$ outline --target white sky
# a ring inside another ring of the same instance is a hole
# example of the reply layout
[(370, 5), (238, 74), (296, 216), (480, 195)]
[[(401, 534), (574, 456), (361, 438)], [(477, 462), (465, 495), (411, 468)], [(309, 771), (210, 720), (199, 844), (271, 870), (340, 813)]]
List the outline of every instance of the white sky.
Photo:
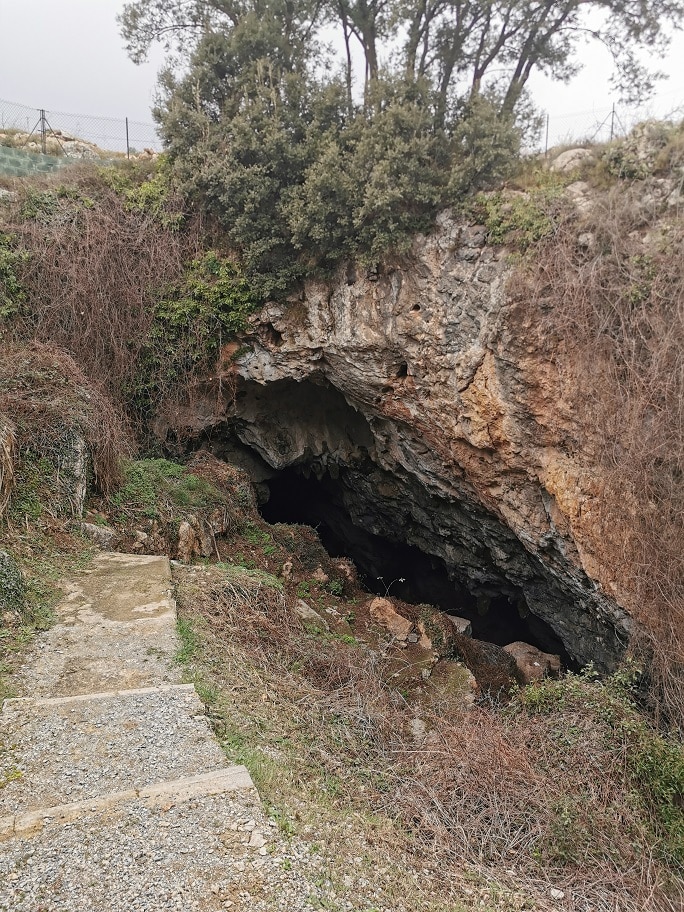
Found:
[[(0, 99), (47, 110), (89, 114), (151, 122), (150, 105), (153, 99), (156, 74), (162, 59), (158, 52), (148, 64), (136, 66), (127, 59), (115, 19), (125, 0), (0, 0)], [(553, 83), (541, 77), (534, 77), (532, 88), (536, 104), (550, 112), (552, 140), (569, 132), (586, 131), (609, 115), (614, 98), (609, 86), (610, 60), (606, 50), (593, 44), (584, 51), (586, 68), (569, 86)], [(662, 116), (684, 105), (684, 36), (678, 34), (668, 57), (656, 63), (671, 76), (659, 86), (655, 102), (648, 113)]]

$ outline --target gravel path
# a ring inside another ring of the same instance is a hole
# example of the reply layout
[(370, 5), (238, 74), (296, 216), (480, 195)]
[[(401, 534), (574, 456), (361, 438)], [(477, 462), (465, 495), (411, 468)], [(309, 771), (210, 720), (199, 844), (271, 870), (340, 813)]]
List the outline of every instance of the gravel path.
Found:
[(312, 891), (302, 869), (312, 870), (315, 863), (300, 849), (283, 843), (275, 829), (266, 821), (256, 800), (246, 796), (233, 797), (217, 796), (157, 810), (134, 804), (121, 806), (106, 815), (86, 815), (71, 825), (47, 826), (32, 838), (15, 838), (3, 844), (0, 862), (0, 911), (7, 912), (89, 912), (95, 910), (162, 912), (168, 910), (248, 910), (258, 912), (311, 912)]
[(7, 778), (11, 769), (21, 771), (21, 777), (13, 779), (0, 792), (0, 816), (90, 798), (109, 792), (130, 788), (139, 789), (151, 783), (181, 778), (225, 767), (225, 757), (208, 726), (202, 704), (193, 688), (173, 688), (139, 694), (101, 697), (85, 701), (57, 703), (8, 702), (0, 718), (0, 739), (11, 745), (0, 767), (0, 778)]
[(69, 586), (56, 626), (41, 639), (19, 680), (23, 698), (6, 701), (0, 719), (0, 912), (108, 912), (233, 909), (254, 912), (306, 912), (319, 907), (320, 860), (295, 840), (286, 839), (264, 814), (246, 769), (227, 765), (193, 686), (180, 684), (172, 658), (178, 646), (167, 559), (104, 554)]

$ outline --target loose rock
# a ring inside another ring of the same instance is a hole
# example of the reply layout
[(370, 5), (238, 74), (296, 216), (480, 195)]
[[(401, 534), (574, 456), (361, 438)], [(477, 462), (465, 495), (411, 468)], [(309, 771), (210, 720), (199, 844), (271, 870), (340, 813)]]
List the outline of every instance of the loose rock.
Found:
[(374, 621), (389, 631), (397, 640), (406, 641), (409, 634), (413, 628), (412, 622), (399, 614), (388, 599), (379, 597), (372, 600), (369, 606), (369, 612)]
[(504, 651), (515, 659), (521, 683), (529, 684), (547, 677), (554, 677), (559, 674), (561, 667), (561, 661), (558, 655), (546, 653), (527, 643), (521, 641), (517, 641), (504, 647)]

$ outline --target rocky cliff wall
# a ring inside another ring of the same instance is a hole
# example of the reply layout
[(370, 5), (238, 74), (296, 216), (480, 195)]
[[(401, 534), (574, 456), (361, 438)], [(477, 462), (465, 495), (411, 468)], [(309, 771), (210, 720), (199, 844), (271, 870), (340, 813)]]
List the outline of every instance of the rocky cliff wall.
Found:
[(412, 545), (442, 564), (454, 584), (455, 611), (460, 593), (470, 593), (486, 611), (487, 601), (504, 595), (512, 609), (545, 621), (578, 664), (592, 660), (603, 670), (615, 665), (629, 637), (630, 619), (612, 597), (610, 580), (600, 578), (590, 527), (601, 485), (588, 469), (587, 452), (557, 378), (553, 362), (543, 357), (538, 328), (506, 292), (510, 271), (506, 252), (489, 246), (484, 226), (464, 222), (445, 212), (432, 236), (418, 238), (403, 261), (371, 275), (351, 266), (330, 284), (309, 283), (297, 301), (269, 305), (255, 318), (243, 346), (224, 349), (222, 371), (236, 383), (230, 395), (218, 396), (215, 379), (179, 422), (216, 451), (243, 461), (257, 482), (293, 467), (325, 479), (352, 526), (394, 542)]

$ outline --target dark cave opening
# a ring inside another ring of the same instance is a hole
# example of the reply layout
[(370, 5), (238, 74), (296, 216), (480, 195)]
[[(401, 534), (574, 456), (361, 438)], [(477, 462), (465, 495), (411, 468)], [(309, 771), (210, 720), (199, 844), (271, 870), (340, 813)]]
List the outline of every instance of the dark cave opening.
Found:
[(443, 560), (403, 541), (398, 528), (396, 540), (374, 534), (353, 521), (344, 503), (343, 491), (339, 478), (326, 473), (319, 478), (299, 467), (284, 470), (263, 482), (268, 489), (268, 499), (261, 506), (262, 517), (271, 523), (299, 523), (315, 527), (325, 548), (332, 556), (349, 557), (354, 561), (364, 585), (369, 591), (382, 595), (390, 594), (412, 603), (430, 603), (451, 614), (467, 618), (471, 621), (474, 637), (502, 646), (520, 639), (547, 652), (558, 654), (567, 668), (573, 664), (561, 640), (547, 623), (529, 612), (522, 590), (503, 580), (500, 589), (480, 587), (449, 572)]

